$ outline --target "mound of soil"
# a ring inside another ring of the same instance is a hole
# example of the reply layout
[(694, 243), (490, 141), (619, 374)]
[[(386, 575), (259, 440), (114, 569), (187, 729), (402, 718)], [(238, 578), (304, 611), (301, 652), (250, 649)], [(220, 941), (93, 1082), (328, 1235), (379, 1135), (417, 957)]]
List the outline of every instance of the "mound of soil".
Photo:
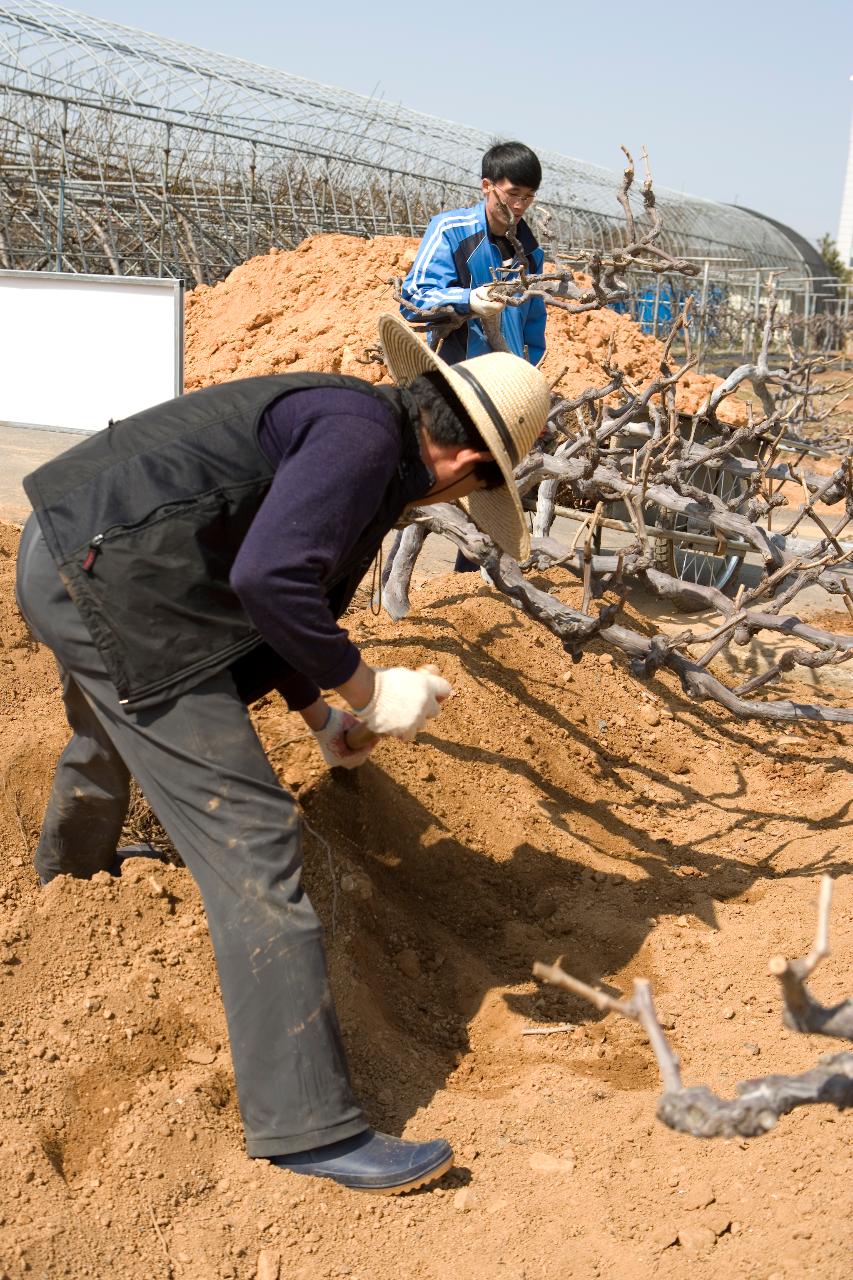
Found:
[[(236, 377), (304, 370), (348, 373), (376, 383), (389, 377), (376, 351), (378, 316), (397, 309), (388, 279), (408, 274), (419, 241), (404, 237), (381, 237), (369, 240), (343, 235), (322, 235), (308, 238), (292, 251), (275, 250), (247, 261), (214, 286), (199, 286), (186, 297), (186, 385), (188, 390)], [(549, 306), (544, 374), (568, 397), (607, 382), (601, 367), (612, 340), (615, 360), (633, 385), (645, 385), (658, 374), (664, 344), (641, 330), (629, 317), (610, 310), (573, 315)], [(696, 411), (721, 379), (690, 372), (677, 385), (677, 406), (685, 414)], [(726, 401), (719, 412), (722, 421), (745, 422), (744, 404)]]
[[(593, 650), (571, 669), (559, 644), (488, 589), (449, 575), (421, 588), (404, 623), (355, 613), (350, 628), (372, 663), (437, 661), (457, 692), (417, 744), (384, 743), (356, 774), (334, 777), (277, 697), (256, 705), (256, 726), (283, 780), (297, 792), (307, 820), (306, 883), (327, 928), (332, 978), (357, 1088), (375, 1125), (415, 1137), (446, 1135), (457, 1151), (458, 1169), (436, 1190), (390, 1201), (356, 1195), (245, 1159), (215, 973), (200, 900), (186, 870), (137, 859), (120, 878), (36, 886), (30, 860), (54, 759), (66, 735), (50, 656), (31, 645), (10, 594), (16, 531), (0, 528), (0, 885), (0, 1177), (0, 1276), (74, 1279), (395, 1280), (709, 1277), (839, 1278), (849, 1273), (850, 1120), (825, 1106), (795, 1112), (761, 1140), (702, 1143), (666, 1130), (654, 1119), (659, 1078), (639, 1028), (530, 981), (531, 962), (559, 957), (580, 977), (621, 991), (638, 975), (650, 978), (686, 1079), (729, 1094), (744, 1076), (806, 1069), (831, 1043), (785, 1031), (766, 961), (772, 953), (804, 954), (812, 941), (819, 870), (849, 872), (850, 732), (750, 728), (687, 703), (666, 674), (641, 693), (619, 659)], [(826, 1003), (850, 994), (851, 879), (838, 881), (830, 956), (812, 982)], [(577, 591), (556, 571), (559, 594), (573, 600)]]

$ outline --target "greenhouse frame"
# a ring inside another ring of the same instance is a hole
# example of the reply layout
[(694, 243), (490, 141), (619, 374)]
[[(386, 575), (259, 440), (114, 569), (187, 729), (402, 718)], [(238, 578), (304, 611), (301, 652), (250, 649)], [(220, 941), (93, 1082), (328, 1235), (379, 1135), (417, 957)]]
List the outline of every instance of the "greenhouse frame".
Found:
[[(419, 235), (434, 212), (477, 200), (480, 156), (494, 140), (481, 131), (84, 15), (38, 0), (17, 0), (0, 8), (0, 268), (181, 277), (191, 284), (216, 282), (245, 259), (275, 246), (289, 248), (311, 233)], [(792, 230), (748, 210), (656, 188), (664, 229), (659, 243), (672, 253), (707, 263), (711, 278), (727, 277), (751, 299), (754, 280), (773, 270), (810, 301), (832, 291), (822, 280), (827, 271), (817, 252)], [(540, 150), (545, 176), (538, 205), (549, 213), (545, 246), (550, 252), (581, 247), (611, 250), (624, 243), (624, 219), (615, 198), (622, 174)]]

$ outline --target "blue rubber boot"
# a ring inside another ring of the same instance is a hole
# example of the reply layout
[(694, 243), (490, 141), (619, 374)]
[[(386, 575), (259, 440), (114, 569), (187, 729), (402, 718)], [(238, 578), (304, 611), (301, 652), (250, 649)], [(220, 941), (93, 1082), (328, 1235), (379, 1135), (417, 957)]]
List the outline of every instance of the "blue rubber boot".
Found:
[(425, 1142), (410, 1142), (369, 1129), (354, 1137), (323, 1147), (271, 1157), (271, 1164), (293, 1172), (330, 1179), (348, 1188), (382, 1194), (397, 1194), (421, 1187), (440, 1178), (453, 1165), (453, 1153), (448, 1143), (441, 1139)]

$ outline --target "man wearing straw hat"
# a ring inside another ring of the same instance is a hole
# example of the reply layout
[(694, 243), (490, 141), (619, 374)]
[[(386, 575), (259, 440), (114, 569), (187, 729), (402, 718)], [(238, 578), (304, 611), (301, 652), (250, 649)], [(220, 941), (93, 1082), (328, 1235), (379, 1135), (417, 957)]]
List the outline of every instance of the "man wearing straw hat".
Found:
[[(380, 338), (397, 387), (378, 387), (344, 376), (297, 374), (244, 379), (197, 391), (117, 423), (40, 468), (24, 481), (35, 511), (22, 536), (18, 570), (19, 604), (35, 635), (56, 653), (72, 737), (58, 764), (35, 859), (41, 882), (121, 868), (116, 858), (132, 774), (200, 887), (214, 945), (249, 1156), (361, 1190), (392, 1193), (431, 1183), (453, 1163), (446, 1141), (408, 1142), (372, 1130), (352, 1092), (327, 975), (321, 926), (301, 885), (301, 841), (296, 806), (273, 772), (249, 719), (245, 704), (275, 687), (307, 721), (328, 763), (353, 767), (368, 754), (347, 744), (346, 730), (360, 723), (372, 733), (411, 741), (452, 690), (435, 668), (373, 670), (337, 622), (386, 534), (410, 504), (465, 498), (472, 520), (518, 559), (527, 555), (528, 537), (511, 473), (546, 423), (548, 384), (534, 367), (509, 353), (488, 354), (448, 368), (395, 316), (380, 321)], [(336, 688), (353, 714), (329, 709), (320, 690)]]

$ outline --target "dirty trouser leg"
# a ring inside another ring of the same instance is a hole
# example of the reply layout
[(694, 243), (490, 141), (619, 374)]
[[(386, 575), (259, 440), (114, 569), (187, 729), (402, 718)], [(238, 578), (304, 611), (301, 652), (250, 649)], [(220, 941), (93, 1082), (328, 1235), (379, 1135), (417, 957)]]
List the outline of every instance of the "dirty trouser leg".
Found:
[(64, 707), (73, 735), (58, 762), (35, 856), (35, 867), (43, 885), (62, 873), (85, 879), (112, 866), (129, 803), (129, 773), (79, 687), (71, 676), (60, 667)]
[[(72, 676), (58, 663), (65, 711), (73, 734), (58, 762), (35, 856), (35, 868), (43, 884), (64, 873), (83, 879), (112, 866), (127, 810), (129, 798), (129, 772)], [(29, 579), (30, 592), (46, 593), (44, 605), (59, 593), (67, 599), (49, 557), (44, 561), (45, 548), (35, 518), (29, 521), (22, 536), (18, 560), (19, 579)], [(47, 571), (47, 581), (37, 581), (39, 565)]]
[[(73, 733), (56, 766), (52, 788), (35, 857), (35, 868), (43, 884), (64, 873), (83, 879), (112, 866), (127, 809), (129, 797), (129, 773), (72, 676), (58, 663), (64, 706)], [(44, 545), (34, 517), (28, 522), (21, 539), (18, 561), (19, 580), (27, 579), (30, 592), (48, 593), (44, 603), (63, 591), (49, 557), (44, 561)], [(47, 581), (37, 581), (39, 565), (47, 571)]]
[(141, 788), (201, 889), (215, 951), (249, 1155), (260, 1156), (289, 1153), (355, 1136), (368, 1126), (353, 1096), (328, 981), (320, 924), (301, 885), (301, 838), (294, 803), (275, 777), (228, 672), (221, 673), (183, 696), (138, 713), (125, 713), (77, 610), (65, 592), (41, 538), (31, 534), (22, 548), (18, 585), (20, 604), (37, 637), (49, 644), (82, 693), (99, 724)]

